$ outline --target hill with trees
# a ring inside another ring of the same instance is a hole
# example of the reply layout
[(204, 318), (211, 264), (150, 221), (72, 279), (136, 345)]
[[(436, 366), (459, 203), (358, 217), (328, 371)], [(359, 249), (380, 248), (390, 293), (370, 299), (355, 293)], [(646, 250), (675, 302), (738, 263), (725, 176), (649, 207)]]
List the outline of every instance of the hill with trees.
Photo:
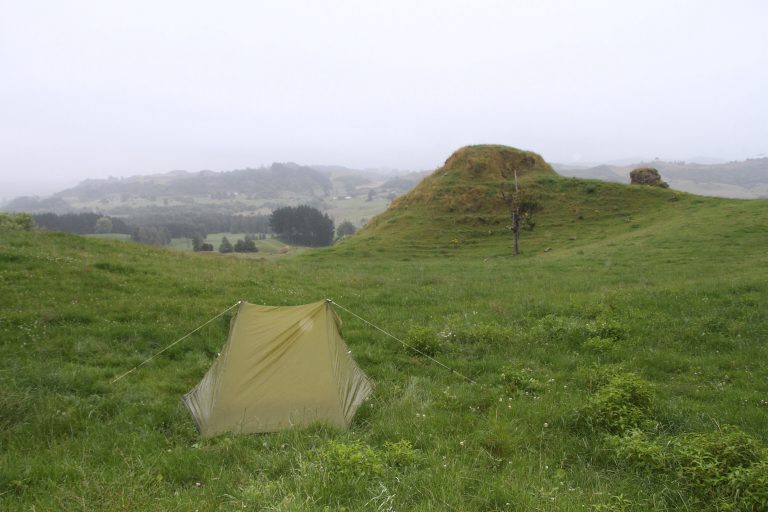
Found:
[(364, 197), (369, 203), (376, 198), (377, 213), (382, 210), (386, 202), (410, 189), (423, 177), (423, 173), (400, 173), (371, 170), (365, 171), (335, 166), (304, 166), (293, 163), (273, 163), (270, 167), (252, 168), (223, 172), (202, 171), (194, 173), (184, 171), (119, 178), (85, 180), (76, 186), (47, 197), (22, 197), (14, 199), (1, 206), (6, 211), (21, 211), (33, 213), (67, 213), (93, 211), (108, 215), (127, 217), (165, 217), (174, 215), (231, 214), (266, 214), (278, 207), (308, 204), (324, 210), (342, 205), (345, 200)]

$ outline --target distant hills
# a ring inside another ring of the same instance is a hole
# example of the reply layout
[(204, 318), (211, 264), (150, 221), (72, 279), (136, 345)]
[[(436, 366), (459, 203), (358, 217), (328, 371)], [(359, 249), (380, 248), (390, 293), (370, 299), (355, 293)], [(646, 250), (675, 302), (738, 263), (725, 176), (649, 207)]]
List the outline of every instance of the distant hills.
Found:
[(635, 167), (652, 167), (657, 169), (673, 189), (701, 195), (747, 199), (768, 198), (768, 158), (757, 158), (731, 162), (708, 164), (658, 160), (642, 161), (628, 165), (616, 165), (578, 166), (562, 164), (552, 164), (555, 170), (562, 175), (582, 178), (599, 179), (604, 181), (629, 183), (629, 172)]
[[(87, 179), (76, 186), (45, 197), (18, 197), (2, 205), (3, 210), (14, 211), (66, 213), (88, 211), (123, 217), (185, 212), (233, 214), (249, 214), (266, 213), (279, 206), (307, 204), (344, 216), (345, 201), (358, 198), (366, 203), (366, 208), (356, 209), (354, 215), (361, 218), (383, 211), (389, 201), (413, 189), (429, 172), (402, 172), (353, 169), (340, 166), (309, 166), (288, 162), (262, 167), (219, 172), (203, 170), (198, 172), (176, 171), (161, 174), (103, 179)], [(748, 199), (768, 198), (768, 157), (733, 162), (709, 164), (663, 161), (639, 161), (630, 165), (612, 165), (580, 166), (554, 163), (552, 167), (562, 176), (595, 179), (610, 182), (629, 183), (629, 172), (636, 167), (655, 167), (672, 189), (703, 195)]]
[(351, 169), (338, 166), (305, 166), (294, 163), (273, 163), (270, 167), (250, 168), (223, 172), (203, 171), (195, 172), (177, 171), (161, 174), (103, 179), (87, 179), (76, 186), (45, 197), (18, 197), (2, 206), (5, 211), (17, 211), (66, 213), (81, 211), (96, 211), (111, 215), (131, 216), (173, 210), (234, 214), (262, 213), (284, 205), (309, 204), (325, 210), (334, 208), (334, 201), (362, 197), (370, 201), (376, 198), (388, 201), (411, 189), (423, 177), (424, 173), (402, 173)]

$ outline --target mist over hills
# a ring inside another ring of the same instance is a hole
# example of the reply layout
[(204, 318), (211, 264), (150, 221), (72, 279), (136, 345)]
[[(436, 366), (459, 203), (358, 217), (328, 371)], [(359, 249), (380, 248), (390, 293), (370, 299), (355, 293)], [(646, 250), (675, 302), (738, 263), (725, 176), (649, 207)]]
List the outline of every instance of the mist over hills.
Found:
[(17, 197), (2, 206), (7, 211), (47, 212), (62, 213), (93, 210), (112, 215), (133, 215), (151, 210), (200, 210), (229, 213), (255, 213), (273, 209), (278, 206), (304, 203), (323, 209), (332, 209), (334, 200), (365, 196), (369, 201), (375, 197), (391, 199), (411, 189), (426, 173), (352, 169), (340, 166), (306, 166), (289, 162), (272, 164), (268, 167), (250, 168), (220, 172), (205, 170), (197, 172), (175, 171), (161, 174), (133, 176), (124, 178), (87, 179), (75, 186), (46, 197)]
[[(356, 169), (333, 165), (302, 165), (287, 161), (264, 167), (217, 172), (206, 170), (191, 172), (180, 170), (160, 174), (101, 179), (87, 179), (75, 186), (44, 197), (24, 196), (10, 200), (0, 207), (7, 211), (50, 212), (61, 213), (84, 211), (96, 211), (112, 215), (130, 216), (151, 211), (203, 211), (233, 214), (263, 213), (282, 205), (309, 204), (324, 210), (337, 208), (333, 201), (361, 197), (381, 199), (383, 204), (412, 190), (430, 171), (403, 172), (375, 169)], [(635, 167), (646, 166), (657, 168), (673, 189), (703, 195), (747, 199), (768, 198), (768, 157), (721, 163), (696, 163), (663, 160), (641, 161), (626, 165), (610, 164), (587, 166), (552, 163), (552, 167), (563, 176), (603, 180), (608, 182), (629, 183), (629, 172)]]
[(574, 177), (596, 179), (613, 182), (629, 183), (629, 172), (635, 167), (652, 167), (658, 170), (673, 189), (701, 195), (747, 199), (768, 198), (768, 158), (755, 158), (742, 161), (734, 161), (722, 163), (700, 163), (680, 161), (668, 161), (656, 159), (648, 161), (640, 161), (626, 165), (620, 164), (606, 164), (594, 166), (581, 166), (553, 163), (552, 165), (561, 175)]

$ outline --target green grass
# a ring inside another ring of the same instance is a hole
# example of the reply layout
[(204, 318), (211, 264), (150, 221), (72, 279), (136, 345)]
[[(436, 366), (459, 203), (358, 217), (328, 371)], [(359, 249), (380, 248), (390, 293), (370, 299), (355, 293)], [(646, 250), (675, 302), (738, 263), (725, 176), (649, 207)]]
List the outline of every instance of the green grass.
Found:
[[(768, 309), (768, 202), (706, 199), (659, 190), (556, 178), (536, 182), (548, 202), (534, 231), (522, 233), (522, 256), (511, 257), (511, 236), (498, 224), (466, 220), (467, 211), (392, 211), (376, 226), (337, 246), (273, 261), (194, 254), (55, 233), (5, 231), (0, 237), (0, 509), (13, 510), (726, 510), (757, 488), (768, 456), (764, 452), (768, 437)], [(346, 433), (319, 425), (304, 431), (200, 440), (178, 398), (200, 379), (226, 338), (227, 318), (220, 319), (116, 384), (108, 382), (238, 300), (279, 305), (308, 303), (327, 297), (400, 337), (426, 344), (437, 359), (476, 382), (472, 384), (417, 355), (343, 311), (344, 334), (359, 365), (376, 381), (377, 390)]]
[(127, 234), (117, 233), (104, 233), (100, 234), (96, 234), (84, 235), (90, 237), (108, 240), (114, 240), (129, 241), (131, 238), (131, 236)]
[[(288, 245), (277, 238), (271, 236), (263, 240), (256, 240), (255, 243), (258, 249), (257, 253), (232, 253), (228, 255), (232, 257), (265, 259), (269, 260), (283, 257), (297, 255), (307, 250), (306, 247)], [(234, 245), (237, 240), (245, 239), (246, 233), (235, 233), (226, 232), (209, 234), (204, 241), (213, 245), (214, 249), (214, 253), (218, 254), (218, 248), (225, 236)], [(168, 247), (175, 250), (192, 252), (192, 240), (188, 238), (173, 238)]]
[(350, 199), (346, 199), (340, 198), (326, 201), (329, 207), (326, 213), (334, 220), (336, 226), (345, 221), (352, 222), (356, 227), (360, 227), (377, 215), (383, 212), (387, 207), (389, 200), (381, 197), (377, 197), (368, 202), (367, 196), (357, 196)]
[[(237, 257), (266, 259), (269, 260), (286, 256), (291, 256), (299, 254), (307, 250), (307, 248), (302, 246), (291, 246), (274, 237), (271, 236), (263, 240), (256, 240), (255, 243), (258, 249), (257, 253), (244, 253), (230, 254), (230, 256)], [(237, 240), (244, 239), (247, 233), (240, 233), (223, 232), (209, 234), (204, 241), (212, 244), (214, 248), (214, 253), (218, 254), (218, 248), (225, 236), (233, 245)], [(166, 248), (174, 250), (191, 252), (193, 249), (191, 238), (173, 238)], [(84, 235), (88, 237), (107, 240), (130, 241), (130, 235), (120, 234), (96, 234), (94, 235)]]

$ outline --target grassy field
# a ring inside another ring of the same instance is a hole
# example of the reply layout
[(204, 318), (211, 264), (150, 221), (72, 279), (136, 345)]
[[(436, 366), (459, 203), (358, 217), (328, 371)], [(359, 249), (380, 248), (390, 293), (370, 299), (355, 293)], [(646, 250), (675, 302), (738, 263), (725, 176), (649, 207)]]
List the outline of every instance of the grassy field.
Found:
[[(127, 201), (120, 201), (119, 198), (113, 197), (105, 203), (98, 200), (88, 201), (79, 201), (74, 198), (69, 198), (73, 208), (85, 211), (102, 211), (109, 213), (114, 211), (124, 214), (130, 213), (134, 214), (151, 209), (186, 208), (197, 207), (204, 209), (219, 210), (226, 212), (235, 211), (245, 211), (263, 214), (268, 214), (275, 209), (276, 204), (292, 205), (311, 204), (317, 202), (317, 198), (310, 195), (293, 197), (283, 197), (267, 199), (254, 199), (250, 200), (243, 197), (237, 198), (237, 203), (233, 207), (233, 199), (216, 199), (196, 197), (181, 201), (175, 199), (159, 198), (153, 201), (149, 199), (133, 197)], [(376, 215), (384, 211), (389, 203), (388, 199), (378, 196), (369, 201), (366, 195), (352, 197), (346, 200), (346, 196), (336, 197), (326, 197), (322, 200), (324, 212), (329, 214), (337, 225), (344, 221), (349, 221), (359, 227)]]
[[(266, 259), (269, 260), (286, 256), (291, 256), (299, 254), (308, 249), (305, 247), (288, 245), (277, 238), (269, 237), (265, 239), (254, 241), (259, 252), (251, 253), (233, 253), (229, 255), (233, 257)], [(212, 244), (214, 248), (214, 252), (217, 252), (223, 238), (226, 237), (234, 245), (237, 241), (245, 238), (246, 233), (214, 233), (210, 234), (206, 237), (205, 242)], [(188, 238), (174, 238), (169, 245), (169, 248), (182, 251), (192, 251), (192, 240)]]
[[(706, 199), (674, 192), (578, 180), (536, 178), (547, 201), (533, 232), (523, 232), (521, 257), (511, 257), (511, 237), (499, 217), (481, 225), (456, 221), (468, 211), (431, 209), (428, 218), (416, 203), (381, 217), (371, 228), (339, 245), (273, 261), (194, 254), (55, 233), (6, 231), (0, 233), (0, 356), (0, 509), (11, 510), (512, 510), (571, 511), (768, 510), (768, 346), (768, 202)], [(273, 434), (200, 439), (179, 398), (200, 380), (227, 336), (224, 317), (112, 386), (109, 381), (237, 301), (281, 305), (313, 302), (328, 297), (474, 380), (469, 382), (416, 354), (340, 309), (345, 336), (356, 360), (377, 384), (375, 395), (360, 410), (349, 432), (322, 426)]]
[[(301, 253), (307, 250), (307, 247), (297, 246), (293, 246), (286, 244), (277, 238), (270, 236), (269, 238), (254, 241), (259, 252), (253, 253), (233, 253), (229, 256), (244, 258), (256, 258), (270, 260), (286, 256), (293, 256)], [(223, 238), (227, 237), (229, 241), (233, 244), (238, 240), (246, 238), (247, 233), (236, 233), (225, 232), (221, 233), (212, 233), (207, 236), (204, 242), (212, 244), (214, 248), (213, 252), (217, 252)], [(193, 247), (191, 238), (173, 238), (166, 248), (174, 250), (191, 252)], [(96, 234), (94, 235), (85, 235), (85, 237), (106, 240), (113, 240), (127, 242), (131, 241), (130, 235), (122, 234)]]
[(105, 234), (104, 233), (100, 234), (96, 234), (84, 235), (87, 237), (96, 238), (105, 240), (109, 240), (130, 241), (132, 237), (128, 234), (116, 233), (109, 233)]

